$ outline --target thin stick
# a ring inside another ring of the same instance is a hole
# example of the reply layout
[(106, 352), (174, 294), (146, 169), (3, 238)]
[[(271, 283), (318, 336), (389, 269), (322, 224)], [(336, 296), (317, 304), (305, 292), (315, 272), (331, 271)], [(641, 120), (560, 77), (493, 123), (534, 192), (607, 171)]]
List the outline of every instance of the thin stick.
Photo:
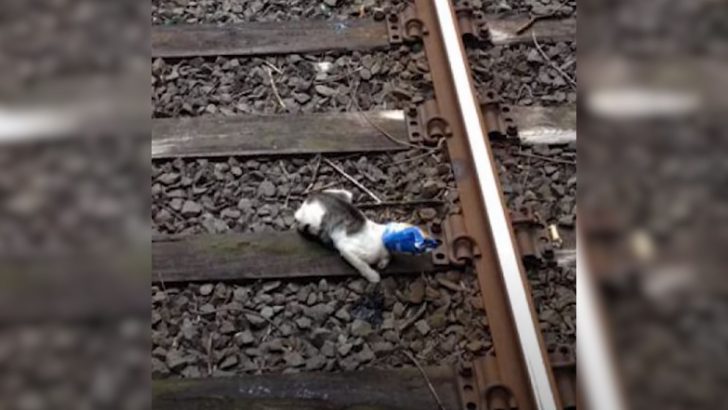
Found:
[(537, 20), (539, 16), (531, 16), (531, 18), (525, 23), (518, 28), (516, 29), (515, 34), (519, 35), (524, 31), (533, 25)]
[(387, 201), (379, 203), (362, 203), (357, 205), (358, 207), (363, 208), (395, 207), (400, 206), (406, 207), (410, 206), (429, 205), (440, 206), (444, 205), (444, 201), (431, 199), (420, 199), (422, 200), (398, 201)]
[(552, 158), (545, 156), (534, 154), (525, 153), (518, 152), (516, 155), (528, 158), (533, 158), (540, 159), (546, 161), (570, 165), (576, 165), (576, 161), (571, 161), (559, 159)]
[(279, 161), (279, 166), (283, 172), (286, 177), (286, 179), (290, 181), (291, 177), (287, 170), (286, 169), (284, 164), (282, 160)]
[(365, 187), (359, 182), (354, 178), (348, 174), (342, 169), (332, 162), (326, 158), (323, 158), (324, 163), (325, 162), (335, 170), (350, 181), (367, 194), (378, 203), (384, 202), (375, 195), (375, 194)]
[(437, 146), (432, 148), (422, 154), (412, 157), (403, 159), (403, 160), (391, 163), (390, 165), (398, 165), (420, 159), (429, 156), (442, 149), (442, 145), (444, 145), (445, 140), (444, 138), (439, 140)]
[[(158, 277), (161, 285), (162, 290), (166, 295), (167, 291), (164, 280), (160, 272), (157, 272)], [(168, 313), (169, 311), (166, 301), (166, 298), (165, 298), (161, 300), (162, 304), (162, 306)]]
[(213, 371), (212, 356), (212, 334), (210, 334), (208, 339), (207, 348), (207, 353), (208, 375), (212, 375)]
[(531, 18), (525, 23), (516, 30), (515, 33), (519, 35), (532, 26), (536, 21), (553, 17), (556, 13), (548, 13), (550, 14), (541, 15), (537, 15), (531, 16)]
[[(428, 148), (408, 143), (398, 139), (393, 136), (388, 132), (381, 127), (374, 123), (372, 119), (367, 116), (365, 112), (361, 109), (356, 96), (356, 91), (361, 83), (359, 82), (355, 91), (351, 99), (356, 107), (359, 113), (372, 127), (376, 129), (386, 137), (397, 144), (408, 147), (418, 149), (426, 149)], [(347, 72), (347, 76), (349, 75)]]
[(398, 139), (391, 135), (391, 134), (375, 123), (374, 123), (372, 119), (368, 117), (364, 111), (359, 111), (360, 115), (374, 128), (376, 129), (386, 137), (392, 141), (400, 145), (412, 148), (419, 149), (429, 149), (429, 148), (412, 144)]
[(419, 363), (412, 354), (407, 351), (408, 350), (401, 349), (401, 351), (417, 368), (423, 377), (426, 382), (431, 393), (437, 403), (439, 410), (446, 410), (438, 394), (428, 376), (425, 371)]
[(399, 327), (399, 331), (401, 332), (408, 328), (410, 326), (420, 318), (425, 312), (427, 307), (427, 303), (425, 302), (415, 314)]
[(319, 192), (332, 187), (339, 185), (339, 182), (337, 181), (333, 181), (325, 184), (316, 191), (320, 191)]
[(571, 84), (573, 88), (576, 88), (577, 86), (576, 82), (547, 56), (543, 49), (541, 47), (536, 39), (535, 32), (531, 32), (532, 36), (533, 42), (538, 51), (548, 64), (553, 68), (566, 80)]
[(277, 88), (273, 79), (271, 70), (270, 68), (266, 68), (267, 73), (269, 77), (270, 82), (274, 95), (276, 98), (280, 106), (284, 109), (286, 109), (286, 106), (279, 94)]
[[(353, 96), (352, 98), (351, 94), (347, 105), (347, 112), (351, 112), (352, 110), (352, 106), (356, 103), (355, 99), (358, 92), (359, 87), (361, 83), (361, 81), (357, 81), (352, 94)], [(351, 89), (350, 83), (351, 83), (350, 77), (346, 76), (349, 80), (349, 85)]]
[(566, 62), (560, 66), (562, 70), (571, 67), (575, 62), (576, 64), (576, 59), (570, 59), (570, 60)]
[(436, 148), (431, 149), (431, 150), (424, 153), (420, 155), (416, 155), (416, 156), (403, 159), (404, 160), (394, 162), (389, 165), (399, 165), (410, 162), (425, 158), (433, 154), (439, 150)]
[(535, 98), (533, 92), (533, 91), (529, 85), (527, 84), (523, 84), (519, 89), (517, 99), (515, 100), (519, 101), (521, 100), (522, 92), (524, 88), (528, 91), (529, 94), (531, 99), (533, 99)]
[(272, 326), (268, 326), (266, 331), (261, 340), (259, 343), (259, 345), (263, 343), (264, 343), (271, 333)]
[(322, 157), (321, 157), (320, 153), (315, 157), (317, 157), (317, 162), (315, 167), (314, 170), (312, 179), (310, 183), (304, 191), (303, 194), (308, 194), (313, 187), (317, 179)]
[[(272, 320), (253, 310), (245, 308), (243, 308), (239, 311), (257, 316), (265, 320), (266, 321), (273, 327), (280, 332), (282, 332), (281, 330)], [(233, 310), (238, 310), (236, 309), (230, 309)]]
[(457, 292), (461, 292), (465, 289), (461, 288), (463, 287), (447, 279), (443, 278), (438, 278), (437, 281), (440, 285), (449, 289)]
[(266, 60), (263, 60), (264, 63), (270, 67), (279, 74), (283, 74), (282, 70), (278, 68), (274, 65)]

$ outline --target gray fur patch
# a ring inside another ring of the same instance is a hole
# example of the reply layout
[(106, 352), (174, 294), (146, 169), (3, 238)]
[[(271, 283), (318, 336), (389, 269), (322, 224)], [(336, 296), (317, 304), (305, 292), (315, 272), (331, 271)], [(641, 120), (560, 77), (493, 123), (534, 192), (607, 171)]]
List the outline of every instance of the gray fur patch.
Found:
[(363, 229), (367, 219), (361, 211), (349, 202), (345, 196), (335, 193), (320, 192), (313, 193), (305, 200), (308, 203), (315, 201), (322, 205), (325, 210), (321, 225), (321, 229), (319, 233), (319, 239), (326, 243), (331, 242), (331, 234), (337, 230), (344, 229), (348, 235), (356, 234)]

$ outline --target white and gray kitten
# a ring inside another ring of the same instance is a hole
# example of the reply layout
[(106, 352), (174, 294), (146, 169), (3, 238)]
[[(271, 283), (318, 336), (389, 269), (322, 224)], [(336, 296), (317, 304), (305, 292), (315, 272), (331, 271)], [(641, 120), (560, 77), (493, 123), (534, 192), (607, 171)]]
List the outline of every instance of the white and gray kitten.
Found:
[(354, 267), (369, 281), (375, 283), (380, 281), (380, 274), (369, 265), (375, 265), (380, 270), (386, 268), (390, 261), (390, 253), (385, 246), (382, 237), (386, 226), (370, 220), (357, 208), (352, 203), (353, 194), (345, 190), (331, 190), (311, 194), (296, 212), (294, 216), (297, 224), (297, 229), (304, 234), (314, 236), (323, 242), (334, 246), (340, 253), (343, 258)]

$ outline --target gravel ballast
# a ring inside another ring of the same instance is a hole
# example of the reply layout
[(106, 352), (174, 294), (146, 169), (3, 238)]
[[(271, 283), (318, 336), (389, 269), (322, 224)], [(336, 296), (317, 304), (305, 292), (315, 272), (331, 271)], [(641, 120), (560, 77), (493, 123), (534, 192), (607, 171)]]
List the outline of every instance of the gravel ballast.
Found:
[[(226, 160), (189, 160), (155, 161), (153, 168), (152, 197), (152, 217), (155, 231), (161, 233), (185, 233), (259, 232), (265, 230), (287, 230), (293, 228), (293, 214), (309, 191), (331, 188), (342, 188), (352, 190), (355, 204), (374, 203), (373, 199), (318, 157), (291, 159), (259, 159), (230, 158)], [(449, 164), (442, 162), (442, 154), (431, 153), (424, 156), (416, 151), (412, 153), (383, 154), (374, 156), (357, 155), (331, 161), (370, 190), (382, 200), (387, 202), (432, 201), (430, 206), (399, 206), (367, 208), (364, 213), (382, 222), (394, 220), (425, 224), (441, 218), (440, 211), (433, 215), (432, 208), (438, 211), (452, 208), (449, 201), (458, 197)]]
[(268, 281), (236, 285), (216, 283), (168, 288), (152, 287), (153, 311), (152, 315), (153, 369), (155, 376), (179, 375), (189, 377), (250, 373), (353, 370), (365, 367), (397, 367), (411, 364), (399, 350), (405, 350), (416, 355), (423, 365), (454, 364), (459, 360), (468, 360), (491, 347), (487, 324), (473, 275), (450, 271), (432, 276), (385, 278), (380, 285), (371, 285), (361, 277), (342, 280)]
[(403, 46), (392, 50), (367, 53), (326, 53), (322, 55), (292, 55), (251, 59), (222, 57), (183, 59), (173, 62), (158, 58), (152, 64), (153, 105), (155, 117), (172, 117), (214, 114), (226, 115), (251, 113), (260, 114), (357, 111), (376, 109), (401, 109), (409, 105), (420, 89), (429, 89), (423, 78), (426, 65), (423, 52), (412, 54), (409, 48)]
[(173, 24), (211, 24), (253, 22), (291, 21), (312, 19), (323, 20), (336, 20), (380, 17), (390, 12), (401, 10), (405, 2), (377, 0), (354, 1), (350, 0), (238, 0), (233, 1), (203, 0), (187, 0), (167, 1), (153, 0), (151, 9), (152, 24), (168, 25)]

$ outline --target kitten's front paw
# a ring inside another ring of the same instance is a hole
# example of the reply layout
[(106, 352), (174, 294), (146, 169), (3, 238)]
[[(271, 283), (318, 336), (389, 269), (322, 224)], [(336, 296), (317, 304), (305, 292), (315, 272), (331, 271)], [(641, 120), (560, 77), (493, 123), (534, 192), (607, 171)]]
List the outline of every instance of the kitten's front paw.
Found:
[(376, 283), (380, 282), (381, 278), (378, 272), (377, 272), (373, 270), (369, 270), (368, 272), (362, 272), (362, 274), (368, 281), (372, 283)]
[(388, 258), (381, 258), (377, 264), (377, 268), (381, 270), (383, 270), (388, 266), (390, 262), (390, 258), (386, 257)]

